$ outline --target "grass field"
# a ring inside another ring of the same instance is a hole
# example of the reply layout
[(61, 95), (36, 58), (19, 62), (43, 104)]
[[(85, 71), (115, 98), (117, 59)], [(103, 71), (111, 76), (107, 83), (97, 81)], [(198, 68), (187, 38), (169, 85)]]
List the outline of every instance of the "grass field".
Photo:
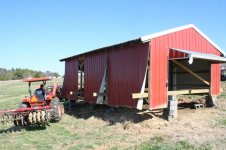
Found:
[[(60, 123), (51, 123), (45, 127), (15, 127), (12, 125), (0, 125), (0, 150), (17, 149), (64, 149), (132, 149), (213, 149), (223, 149), (226, 145), (226, 131), (226, 108), (212, 109), (192, 110), (187, 109), (179, 111), (180, 117), (174, 121), (169, 122), (154, 115), (142, 113), (138, 111), (124, 108), (112, 108), (104, 106), (98, 106), (93, 110), (83, 104), (75, 106), (71, 111), (67, 110)], [(12, 109), (17, 108), (19, 103), (25, 95), (28, 95), (27, 84), (20, 81), (9, 81), (5, 82), (0, 82), (0, 109)], [(41, 83), (37, 83), (32, 86), (33, 91)], [(62, 80), (59, 79), (54, 81), (61, 84)], [(224, 106), (226, 106), (225, 100), (222, 100)], [(216, 138), (211, 134), (216, 134)], [(212, 118), (205, 115), (213, 116)], [(67, 106), (67, 102), (65, 102), (65, 106)]]

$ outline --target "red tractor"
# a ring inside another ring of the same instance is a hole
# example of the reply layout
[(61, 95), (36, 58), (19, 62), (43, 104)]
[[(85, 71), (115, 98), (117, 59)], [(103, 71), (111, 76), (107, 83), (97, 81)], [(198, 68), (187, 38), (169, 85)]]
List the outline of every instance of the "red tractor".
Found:
[[(20, 125), (37, 125), (44, 124), (51, 121), (58, 122), (60, 121), (62, 116), (64, 113), (64, 108), (59, 99), (60, 95), (60, 87), (56, 84), (52, 85), (54, 86), (49, 86), (45, 87), (47, 81), (52, 79), (47, 77), (43, 77), (41, 78), (35, 78), (25, 79), (22, 81), (27, 82), (28, 82), (29, 88), (29, 92), (30, 96), (25, 96), (21, 103), (19, 104), (19, 108), (14, 110), (8, 110), (0, 111), (1, 119), (1, 123), (4, 124), (8, 123), (13, 122), (13, 124), (17, 126)], [(43, 86), (44, 94), (40, 93), (37, 89), (34, 94), (32, 94), (31, 89), (31, 83), (34, 82), (39, 82), (41, 81), (43, 82)]]

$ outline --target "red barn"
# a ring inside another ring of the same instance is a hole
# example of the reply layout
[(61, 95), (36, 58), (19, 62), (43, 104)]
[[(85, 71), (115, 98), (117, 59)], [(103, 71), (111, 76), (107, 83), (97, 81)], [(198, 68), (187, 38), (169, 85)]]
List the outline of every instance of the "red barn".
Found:
[(85, 102), (95, 104), (106, 104), (112, 106), (119, 106), (137, 108), (141, 109), (144, 102), (149, 105), (149, 109), (167, 108), (169, 95), (173, 95), (199, 93), (208, 93), (212, 96), (217, 96), (220, 92), (220, 63), (225, 62), (224, 53), (221, 49), (194, 25), (184, 26), (157, 33), (141, 37), (136, 39), (106, 47), (101, 48), (77, 55), (62, 59), (59, 61), (65, 61), (65, 76), (63, 84), (63, 97), (70, 100), (74, 100), (83, 99)]

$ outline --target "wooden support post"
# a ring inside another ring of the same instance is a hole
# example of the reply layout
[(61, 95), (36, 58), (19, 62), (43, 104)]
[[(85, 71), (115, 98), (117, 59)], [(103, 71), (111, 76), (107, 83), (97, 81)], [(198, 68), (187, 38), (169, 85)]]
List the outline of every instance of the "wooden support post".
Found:
[(210, 85), (209, 82), (204, 79), (198, 75), (188, 68), (176, 60), (172, 60), (173, 62), (185, 70), (190, 73), (197, 78), (203, 82), (208, 85)]

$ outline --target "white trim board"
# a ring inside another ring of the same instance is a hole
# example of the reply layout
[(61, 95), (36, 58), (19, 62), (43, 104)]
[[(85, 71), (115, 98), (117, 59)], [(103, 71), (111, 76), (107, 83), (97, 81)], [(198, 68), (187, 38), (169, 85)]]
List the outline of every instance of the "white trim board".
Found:
[(225, 56), (225, 52), (215, 43), (209, 38), (201, 31), (194, 25), (193, 24), (189, 24), (184, 26), (183, 26), (167, 30), (163, 31), (148, 35), (144, 36), (141, 37), (141, 41), (145, 43), (146, 42), (150, 41), (153, 37), (154, 38), (168, 34), (179, 31), (190, 28), (193, 28), (194, 29), (210, 43), (219, 51)]

